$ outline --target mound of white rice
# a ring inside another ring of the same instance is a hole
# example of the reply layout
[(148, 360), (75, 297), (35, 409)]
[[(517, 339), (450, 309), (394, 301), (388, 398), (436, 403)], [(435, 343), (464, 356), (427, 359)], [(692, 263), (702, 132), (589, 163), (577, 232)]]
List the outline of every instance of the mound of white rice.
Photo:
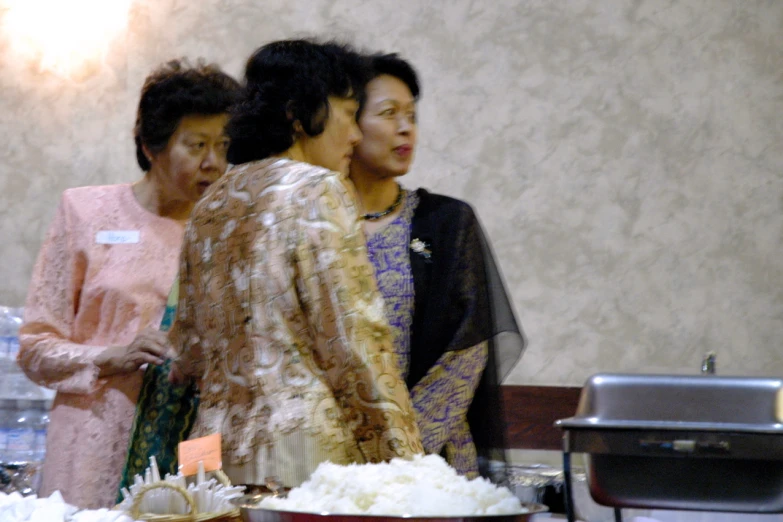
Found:
[(266, 498), (258, 506), (268, 509), (315, 513), (432, 516), (463, 516), (513, 514), (526, 513), (519, 501), (508, 489), (496, 486), (484, 478), (469, 480), (459, 475), (441, 457), (434, 455), (423, 456), (419, 455), (412, 460), (395, 459), (388, 463), (341, 466), (329, 463), (322, 463), (307, 481), (297, 488), (292, 489), (286, 498)]

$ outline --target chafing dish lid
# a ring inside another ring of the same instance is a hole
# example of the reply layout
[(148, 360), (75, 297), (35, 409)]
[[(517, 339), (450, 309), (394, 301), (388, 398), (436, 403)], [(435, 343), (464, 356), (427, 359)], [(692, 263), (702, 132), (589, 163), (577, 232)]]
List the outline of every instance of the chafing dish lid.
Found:
[(582, 390), (577, 411), (574, 417), (557, 421), (556, 425), (564, 429), (638, 429), (724, 431), (755, 433), (783, 433), (783, 379), (772, 378), (736, 377), (706, 375), (692, 375), (597, 374), (588, 379)]

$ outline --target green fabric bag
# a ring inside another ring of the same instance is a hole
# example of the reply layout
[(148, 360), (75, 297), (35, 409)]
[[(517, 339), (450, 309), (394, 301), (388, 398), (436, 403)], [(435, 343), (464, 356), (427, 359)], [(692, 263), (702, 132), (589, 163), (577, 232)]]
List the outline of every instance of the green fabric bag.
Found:
[[(167, 381), (171, 366), (171, 360), (161, 365), (149, 365), (145, 371), (136, 409), (118, 496), (118, 504), (122, 499), (121, 489), (132, 485), (134, 475), (142, 474), (150, 464), (150, 457), (155, 457), (162, 476), (177, 473), (177, 447), (180, 442), (187, 439), (194, 423), (199, 402), (198, 387), (193, 383), (186, 385), (175, 385)], [(163, 331), (168, 331), (175, 319), (178, 300), (179, 281), (175, 281), (168, 298), (165, 312), (159, 328)]]

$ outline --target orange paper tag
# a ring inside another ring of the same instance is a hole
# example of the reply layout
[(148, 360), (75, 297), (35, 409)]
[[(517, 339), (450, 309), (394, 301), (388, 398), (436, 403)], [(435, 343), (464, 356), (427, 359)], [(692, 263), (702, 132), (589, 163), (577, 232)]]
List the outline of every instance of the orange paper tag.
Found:
[(222, 468), (221, 451), (221, 437), (219, 433), (191, 440), (181, 442), (178, 446), (179, 470), (184, 476), (195, 475), (198, 470), (198, 465), (199, 461), (203, 461), (204, 471), (208, 472), (217, 470)]

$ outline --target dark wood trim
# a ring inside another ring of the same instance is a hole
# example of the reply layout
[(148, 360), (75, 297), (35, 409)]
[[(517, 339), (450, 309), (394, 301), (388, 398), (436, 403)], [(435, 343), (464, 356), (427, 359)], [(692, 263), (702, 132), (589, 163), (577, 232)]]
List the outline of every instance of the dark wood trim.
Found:
[(573, 416), (577, 408), (581, 387), (541, 386), (509, 386), (502, 386), (504, 415), (506, 426), (506, 446), (511, 449), (562, 450), (562, 432), (553, 425), (556, 420)]

